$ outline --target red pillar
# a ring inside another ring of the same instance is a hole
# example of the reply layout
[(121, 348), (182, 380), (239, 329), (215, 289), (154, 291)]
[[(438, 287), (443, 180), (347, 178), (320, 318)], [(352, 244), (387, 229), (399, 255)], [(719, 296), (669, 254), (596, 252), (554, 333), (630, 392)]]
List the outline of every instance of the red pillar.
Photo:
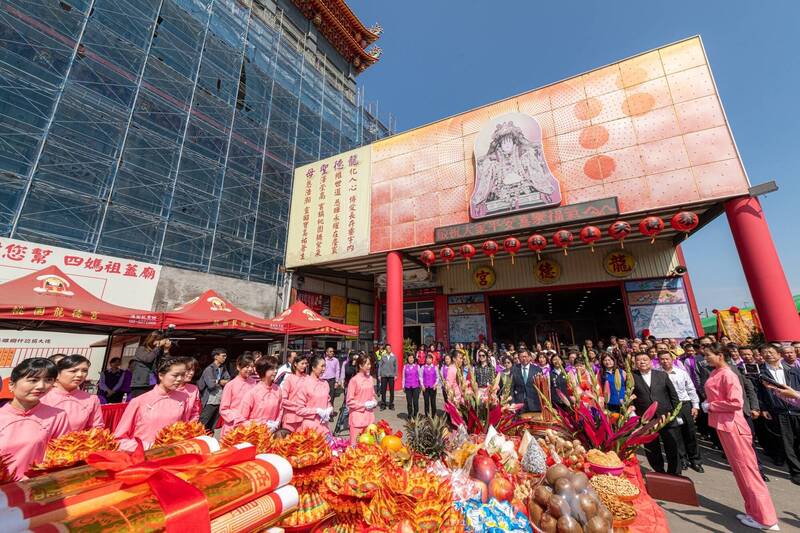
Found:
[(401, 252), (393, 251), (387, 254), (386, 266), (387, 270), (386, 305), (386, 325), (387, 341), (391, 346), (393, 353), (398, 357), (398, 375), (395, 381), (395, 388), (400, 390), (402, 381), (400, 378), (404, 361), (403, 352), (403, 268)]
[(767, 340), (772, 341), (791, 341), (800, 339), (800, 320), (781, 264), (762, 209), (759, 200), (753, 197), (741, 197), (726, 201), (726, 213), (745, 276)]

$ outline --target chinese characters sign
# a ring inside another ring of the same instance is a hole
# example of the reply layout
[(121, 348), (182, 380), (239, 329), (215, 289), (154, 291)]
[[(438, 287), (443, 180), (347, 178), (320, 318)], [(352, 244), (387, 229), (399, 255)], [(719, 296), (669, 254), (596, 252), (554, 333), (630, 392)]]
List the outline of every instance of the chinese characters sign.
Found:
[(624, 250), (615, 250), (610, 252), (604, 257), (603, 264), (606, 271), (609, 275), (616, 277), (627, 277), (631, 275), (636, 265), (636, 259), (632, 254)]
[(304, 265), (323, 263), (343, 258), (363, 256), (369, 254), (370, 226), (370, 147), (364, 147), (295, 169), (286, 258), (286, 267), (291, 268)]
[(484, 265), (476, 269), (473, 274), (473, 281), (478, 288), (485, 289), (489, 289), (495, 284), (496, 278), (495, 270), (489, 266)]
[(546, 258), (537, 262), (534, 267), (534, 276), (540, 283), (547, 284), (552, 284), (559, 280), (561, 273), (561, 267), (559, 263), (551, 259), (546, 259)]

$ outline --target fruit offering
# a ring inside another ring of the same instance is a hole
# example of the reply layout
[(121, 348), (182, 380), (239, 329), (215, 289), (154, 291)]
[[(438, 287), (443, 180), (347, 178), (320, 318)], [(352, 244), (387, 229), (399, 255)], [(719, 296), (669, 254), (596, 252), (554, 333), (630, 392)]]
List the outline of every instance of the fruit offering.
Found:
[(549, 458), (549, 464), (560, 461), (555, 460), (554, 454), (558, 456), (567, 466), (575, 466), (578, 470), (582, 469), (586, 456), (586, 450), (579, 440), (570, 440), (561, 436), (550, 428), (544, 432), (544, 436), (537, 439), (537, 441), (542, 448), (548, 452)]
[(200, 422), (196, 421), (185, 422), (179, 421), (161, 429), (157, 435), (153, 447), (162, 446), (204, 435), (206, 434), (206, 429)]
[(299, 505), (295, 510), (281, 521), (280, 525), (287, 527), (296, 527), (307, 526), (319, 522), (328, 514), (330, 510), (326, 502), (322, 499), (318, 493), (306, 493), (300, 494)]
[(572, 472), (563, 464), (556, 464), (548, 468), (543, 484), (536, 487), (527, 503), (528, 515), (532, 524), (546, 533), (579, 533), (583, 532), (598, 533), (606, 533), (611, 530), (614, 517), (591, 486), (588, 477), (582, 472)]

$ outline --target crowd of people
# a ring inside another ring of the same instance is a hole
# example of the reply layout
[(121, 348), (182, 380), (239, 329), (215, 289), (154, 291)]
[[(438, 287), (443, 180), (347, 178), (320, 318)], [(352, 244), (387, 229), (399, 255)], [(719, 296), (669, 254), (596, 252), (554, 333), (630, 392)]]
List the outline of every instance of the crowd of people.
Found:
[[(724, 452), (748, 504), (745, 519), (767, 526), (776, 522), (764, 504), (768, 479), (754, 451), (757, 442), (776, 467), (786, 466), (791, 482), (800, 486), (800, 342), (790, 345), (738, 346), (723, 337), (704, 336), (698, 339), (609, 339), (608, 344), (586, 340), (583, 345), (557, 350), (549, 340), (540, 345), (471, 343), (446, 349), (439, 343), (412, 347), (400, 356), (389, 344), (378, 344), (374, 351), (339, 354), (330, 346), (323, 352), (288, 352), (281, 364), (278, 356), (245, 351), (232, 364), (224, 347), (211, 351), (212, 363), (201, 370), (195, 358), (170, 356), (170, 340), (154, 332), (139, 346), (127, 370), (121, 370), (119, 358), (111, 359), (99, 378), (97, 396), (83, 390), (91, 363), (84, 356), (58, 354), (48, 359), (30, 358), (15, 367), (9, 380), (13, 399), (0, 408), (0, 454), (10, 458), (12, 468), (21, 478), (31, 465), (42, 460), (47, 441), (67, 432), (103, 426), (100, 404), (128, 400), (114, 433), (124, 451), (152, 445), (159, 430), (175, 422), (198, 420), (211, 432), (219, 427), (222, 434), (247, 421), (259, 421), (273, 430), (313, 428), (328, 436), (349, 429), (351, 444), (375, 418), (374, 410), (395, 409), (395, 382), (399, 378), (405, 394), (407, 416), (437, 416), (437, 395), (441, 393), (445, 401), (458, 402), (464, 393), (464, 376), (471, 375), (480, 389), (510, 392), (508, 401), (518, 404), (521, 412), (544, 409), (536, 384), (550, 383), (549, 402), (567, 408), (582, 388), (598, 383), (608, 411), (621, 411), (628, 386), (634, 391), (630, 408), (641, 414), (657, 401), (656, 418), (678, 411), (676, 417), (659, 431), (659, 438), (645, 446), (646, 457), (654, 471), (678, 475), (685, 467), (703, 473), (700, 439)], [(339, 395), (344, 395), (337, 417), (333, 407)]]

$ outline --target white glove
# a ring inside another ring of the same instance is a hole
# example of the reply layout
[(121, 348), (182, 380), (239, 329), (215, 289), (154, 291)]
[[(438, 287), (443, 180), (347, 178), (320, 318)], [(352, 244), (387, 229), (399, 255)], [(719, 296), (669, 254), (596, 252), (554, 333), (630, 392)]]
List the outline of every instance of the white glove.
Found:
[(333, 411), (333, 407), (331, 406), (326, 409), (326, 421), (329, 420)]
[(327, 422), (327, 409), (316, 408), (316, 412), (320, 418), (323, 422)]
[(701, 404), (701, 408), (703, 412), (708, 413), (709, 408), (709, 404), (708, 401), (703, 401)]
[(377, 402), (374, 400), (368, 400), (370, 401), (366, 401), (364, 405), (365, 409), (370, 410), (374, 409), (377, 405)]
[(271, 432), (275, 432), (279, 427), (280, 423), (276, 420), (268, 420), (266, 423)]

